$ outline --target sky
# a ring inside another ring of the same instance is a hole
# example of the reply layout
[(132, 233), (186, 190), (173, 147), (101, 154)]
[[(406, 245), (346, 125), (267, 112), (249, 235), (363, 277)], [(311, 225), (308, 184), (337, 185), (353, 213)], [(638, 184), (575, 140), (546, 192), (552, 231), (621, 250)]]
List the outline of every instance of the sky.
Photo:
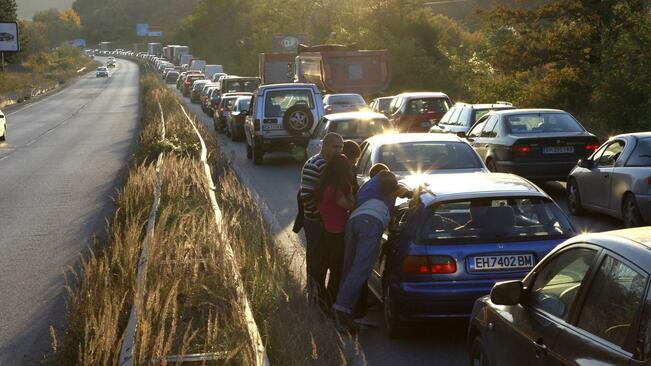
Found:
[(74, 0), (17, 0), (18, 10), (18, 19), (31, 19), (35, 12), (40, 10), (44, 10), (52, 8), (56, 8), (63, 9), (70, 8)]

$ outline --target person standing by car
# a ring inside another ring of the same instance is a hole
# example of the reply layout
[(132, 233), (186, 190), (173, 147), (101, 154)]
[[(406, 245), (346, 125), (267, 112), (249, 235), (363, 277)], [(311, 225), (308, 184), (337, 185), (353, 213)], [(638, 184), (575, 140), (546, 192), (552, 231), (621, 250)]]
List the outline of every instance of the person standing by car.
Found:
[(351, 140), (345, 140), (343, 147), (343, 155), (345, 155), (350, 163), (351, 167), (352, 177), (353, 193), (356, 194), (359, 188), (356, 177), (356, 163), (358, 159), (361, 154), (361, 151), (359, 146), (355, 141)]
[(323, 144), (320, 153), (307, 160), (302, 170), (300, 188), (300, 202), (303, 208), (303, 213), (302, 217), (297, 217), (297, 221), (302, 220), (302, 223), (295, 224), (295, 229), (302, 226), (305, 234), (306, 242), (306, 268), (308, 284), (308, 292), (312, 298), (319, 299), (318, 285), (320, 277), (325, 279), (327, 269), (324, 263), (325, 257), (322, 246), (323, 226), (319, 212), (314, 199), (314, 192), (328, 161), (333, 157), (342, 153), (343, 147), (343, 138), (338, 133), (329, 133), (324, 138)]
[(319, 291), (324, 293), (322, 306), (326, 309), (330, 309), (337, 294), (344, 260), (344, 238), (345, 226), (349, 215), (349, 211), (353, 209), (355, 203), (352, 184), (352, 167), (346, 155), (335, 155), (327, 164), (323, 172), (314, 193), (315, 200), (323, 223), (324, 232), (322, 244), (326, 267), (330, 272), (326, 287), (324, 278), (316, 278)]
[(376, 182), (381, 198), (372, 198), (367, 200), (354, 210), (346, 226), (345, 237), (345, 249), (343, 275), (335, 303), (333, 307), (338, 325), (342, 329), (348, 330), (356, 328), (353, 318), (353, 310), (360, 294), (362, 287), (368, 279), (379, 252), (382, 235), (390, 220), (390, 211), (387, 202), (394, 201), (398, 195), (400, 187), (394, 174), (388, 171), (381, 171), (371, 180)]

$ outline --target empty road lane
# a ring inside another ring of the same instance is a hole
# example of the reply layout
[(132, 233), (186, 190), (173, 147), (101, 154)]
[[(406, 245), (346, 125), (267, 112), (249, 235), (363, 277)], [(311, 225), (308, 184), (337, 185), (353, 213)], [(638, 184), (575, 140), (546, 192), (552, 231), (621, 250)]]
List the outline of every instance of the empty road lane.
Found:
[(135, 148), (139, 125), (139, 71), (136, 64), (120, 60), (118, 67), (111, 70), (110, 78), (96, 78), (94, 72), (86, 75), (64, 90), (35, 102), (6, 112), (8, 124), (8, 139), (0, 145), (0, 365), (36, 364), (50, 348), (49, 324), (60, 325), (64, 314), (64, 281), (63, 274), (68, 266), (74, 266), (89, 243), (92, 232), (104, 232), (105, 218), (111, 215), (113, 208), (112, 197), (122, 181), (129, 157)]

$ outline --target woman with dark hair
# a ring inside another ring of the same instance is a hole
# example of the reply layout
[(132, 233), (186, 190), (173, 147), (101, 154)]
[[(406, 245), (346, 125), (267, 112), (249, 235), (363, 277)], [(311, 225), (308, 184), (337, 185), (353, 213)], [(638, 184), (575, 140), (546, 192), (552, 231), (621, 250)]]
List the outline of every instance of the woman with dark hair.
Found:
[(314, 195), (323, 224), (325, 233), (323, 238), (325, 258), (323, 262), (330, 272), (327, 287), (324, 279), (319, 278), (317, 283), (324, 296), (320, 296), (324, 309), (329, 309), (332, 305), (337, 294), (343, 266), (344, 254), (344, 233), (350, 210), (352, 210), (355, 204), (352, 182), (352, 167), (346, 155), (335, 155), (327, 164), (316, 187)]

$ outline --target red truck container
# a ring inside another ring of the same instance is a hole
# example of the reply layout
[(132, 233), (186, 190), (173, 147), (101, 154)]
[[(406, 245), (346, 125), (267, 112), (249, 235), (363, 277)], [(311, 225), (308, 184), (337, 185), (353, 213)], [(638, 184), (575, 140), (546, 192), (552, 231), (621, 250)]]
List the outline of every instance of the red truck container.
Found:
[(259, 74), (262, 84), (290, 83), (294, 81), (295, 67), (295, 61), (297, 53), (289, 52), (291, 53), (261, 53), (259, 56)]
[(295, 81), (313, 83), (325, 92), (330, 93), (356, 93), (364, 96), (380, 94), (387, 88), (390, 80), (387, 50), (356, 50), (351, 46), (331, 45), (309, 46), (299, 45), (296, 61), (296, 74)]

